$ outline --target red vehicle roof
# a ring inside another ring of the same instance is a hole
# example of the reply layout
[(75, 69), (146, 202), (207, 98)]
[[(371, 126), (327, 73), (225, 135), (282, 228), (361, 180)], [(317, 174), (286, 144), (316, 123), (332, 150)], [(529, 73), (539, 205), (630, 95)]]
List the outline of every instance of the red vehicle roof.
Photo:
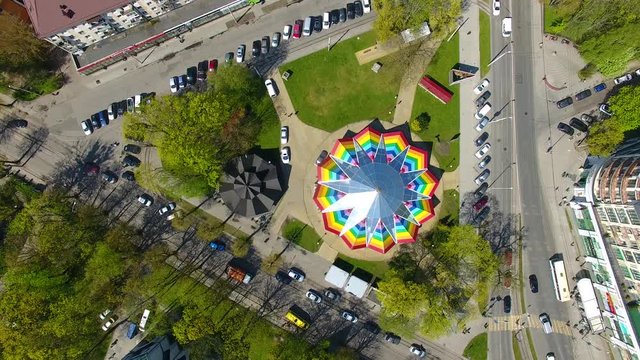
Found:
[(447, 89), (443, 87), (431, 78), (429, 76), (425, 76), (420, 80), (419, 84), (423, 89), (430, 93), (444, 103), (448, 103), (452, 98), (453, 94)]

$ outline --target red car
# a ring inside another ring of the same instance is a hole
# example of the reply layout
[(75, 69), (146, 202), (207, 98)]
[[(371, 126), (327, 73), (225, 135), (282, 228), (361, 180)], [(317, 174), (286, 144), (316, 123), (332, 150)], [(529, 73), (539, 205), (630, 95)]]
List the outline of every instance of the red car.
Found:
[(293, 33), (292, 37), (295, 39), (299, 39), (301, 36), (303, 21), (301, 20), (296, 20), (294, 24)]
[(474, 204), (473, 207), (475, 211), (479, 211), (483, 208), (484, 208), (488, 201), (488, 196), (484, 196)]
[(211, 72), (216, 71), (218, 66), (218, 61), (217, 59), (213, 59), (209, 61), (208, 67), (208, 71)]

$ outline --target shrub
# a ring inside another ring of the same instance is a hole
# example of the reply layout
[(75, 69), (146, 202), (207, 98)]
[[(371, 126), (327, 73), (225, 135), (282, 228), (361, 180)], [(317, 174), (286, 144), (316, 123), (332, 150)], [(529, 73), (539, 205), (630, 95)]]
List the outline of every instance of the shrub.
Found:
[(251, 246), (251, 242), (249, 238), (245, 237), (241, 237), (236, 239), (231, 246), (231, 250), (232, 254), (236, 257), (242, 258), (246, 256), (247, 256), (248, 253)]
[(578, 75), (581, 80), (585, 80), (589, 78), (594, 75), (597, 71), (597, 67), (592, 63), (588, 63), (587, 65), (580, 70), (579, 69)]

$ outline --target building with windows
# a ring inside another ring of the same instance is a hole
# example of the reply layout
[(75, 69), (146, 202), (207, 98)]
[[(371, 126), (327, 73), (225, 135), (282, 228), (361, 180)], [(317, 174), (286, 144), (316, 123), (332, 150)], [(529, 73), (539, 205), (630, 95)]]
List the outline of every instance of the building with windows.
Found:
[(640, 358), (640, 346), (637, 336), (640, 330), (637, 324), (640, 315), (637, 304), (640, 295), (640, 141), (633, 141), (625, 144), (609, 158), (589, 158), (584, 165), (584, 169), (574, 187), (574, 198), (570, 204), (577, 228), (586, 267), (590, 270), (596, 299), (604, 320), (605, 331), (602, 335), (608, 335), (611, 342), (620, 348), (626, 350), (635, 358)]
[(79, 72), (88, 74), (105, 68), (109, 65), (122, 60), (143, 50), (179, 35), (205, 23), (216, 19), (248, 4), (248, 0), (59, 0), (24, 0), (24, 5), (27, 10), (37, 36), (72, 54)]

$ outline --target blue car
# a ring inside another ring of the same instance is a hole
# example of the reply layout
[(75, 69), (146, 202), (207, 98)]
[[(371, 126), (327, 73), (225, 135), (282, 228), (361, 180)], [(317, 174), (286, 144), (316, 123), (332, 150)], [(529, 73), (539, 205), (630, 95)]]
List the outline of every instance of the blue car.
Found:
[(101, 127), (106, 127), (108, 123), (107, 122), (107, 118), (105, 112), (106, 111), (102, 111), (98, 113), (98, 114), (100, 121)]
[(218, 240), (214, 240), (209, 243), (209, 247), (213, 250), (222, 251), (224, 251), (226, 247), (225, 243), (222, 242)]
[(600, 83), (593, 88), (594, 92), (599, 92), (605, 90), (607, 88), (605, 83)]

